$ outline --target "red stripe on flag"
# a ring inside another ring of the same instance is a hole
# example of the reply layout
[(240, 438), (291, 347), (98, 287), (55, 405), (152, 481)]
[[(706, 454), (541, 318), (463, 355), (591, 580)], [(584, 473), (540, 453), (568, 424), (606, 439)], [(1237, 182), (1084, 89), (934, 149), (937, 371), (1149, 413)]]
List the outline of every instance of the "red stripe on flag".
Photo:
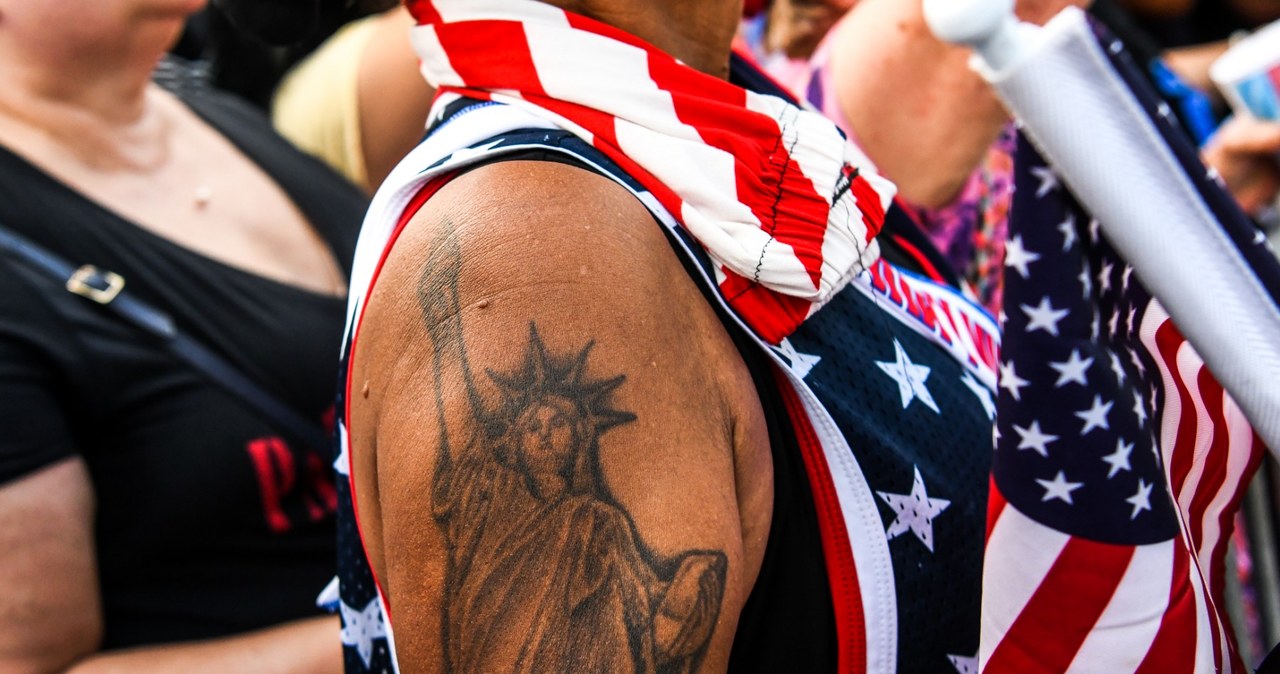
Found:
[[(1188, 509), (1191, 542), (1193, 551), (1198, 553), (1204, 541), (1207, 511), (1213, 499), (1218, 496), (1225, 483), (1229, 457), (1229, 436), (1223, 409), (1224, 398), (1222, 390), (1206, 367), (1202, 367), (1196, 376), (1195, 389), (1206, 409), (1209, 420), (1208, 428), (1203, 430), (1211, 435), (1209, 447), (1203, 456), (1201, 476), (1191, 497)], [(1220, 587), (1211, 587), (1213, 596), (1219, 596)]]
[(837, 635), (837, 672), (858, 674), (866, 671), (866, 627), (859, 582), (848, 533), (822, 444), (811, 424), (808, 414), (789, 380), (779, 371), (775, 370), (775, 378), (798, 440), (814, 500), (834, 607)]
[[(1166, 319), (1157, 329), (1155, 339), (1159, 355), (1174, 382), (1180, 405), (1174, 446), (1169, 454), (1169, 465), (1170, 491), (1174, 494), (1180, 494), (1193, 464), (1197, 421), (1192, 397), (1179, 372), (1177, 358), (1178, 351), (1185, 344), (1185, 340), (1171, 320)], [(1171, 403), (1170, 393), (1166, 388), (1164, 406), (1166, 411)]]
[[(649, 74), (659, 88), (670, 93), (674, 112), (681, 122), (694, 128), (704, 142), (736, 158), (734, 169), (738, 199), (750, 208), (763, 230), (791, 248), (810, 276), (815, 288), (820, 286), (823, 258), (822, 251), (830, 210), (826, 197), (815, 192), (812, 181), (790, 155), (790, 148), (782, 145), (777, 121), (763, 114), (742, 115), (740, 111), (747, 105), (745, 90), (715, 78), (691, 77), (689, 68), (659, 52), (649, 56)], [(698, 87), (698, 97), (674, 93), (689, 90), (691, 83)], [(883, 220), (882, 212), (873, 231), (878, 231)], [(778, 209), (786, 194), (786, 209)]]
[(776, 345), (793, 332), (807, 317), (814, 305), (807, 300), (782, 294), (739, 276), (726, 268), (721, 268), (726, 277), (719, 287), (730, 305), (739, 315), (752, 317), (752, 326), (758, 335), (768, 343)]
[[(453, 24), (445, 23), (435, 24), (437, 38), (450, 60), (450, 65), (468, 87), (486, 89), (517, 88), (524, 93), (544, 96), (545, 94), (528, 42), (523, 23), (509, 20), (486, 20)], [(503, 44), (501, 51), (493, 49), (493, 44)]]
[(1063, 672), (1067, 669), (1109, 602), (1133, 557), (1134, 547), (1100, 543), (1079, 538), (1071, 538), (988, 660), (984, 672), (1005, 672), (1022, 674)]
[(1172, 550), (1173, 560), (1168, 607), (1165, 611), (1159, 628), (1145, 658), (1134, 674), (1178, 674), (1182, 672), (1193, 672), (1196, 647), (1196, 602), (1189, 578), (1190, 563), (1189, 552), (1181, 545), (1173, 545)]
[(993, 473), (989, 478), (988, 502), (987, 511), (986, 530), (984, 542), (984, 549), (989, 541), (991, 535), (995, 528), (997, 521), (1007, 505), (1007, 501), (997, 486)]

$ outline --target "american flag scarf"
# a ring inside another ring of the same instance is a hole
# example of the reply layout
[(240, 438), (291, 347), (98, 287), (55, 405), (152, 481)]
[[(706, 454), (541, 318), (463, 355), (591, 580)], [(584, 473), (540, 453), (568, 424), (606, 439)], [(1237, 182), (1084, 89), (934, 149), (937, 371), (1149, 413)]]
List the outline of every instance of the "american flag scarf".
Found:
[(505, 103), (535, 114), (585, 140), (642, 183), (697, 241), (716, 264), (717, 286), (736, 313), (766, 342), (777, 344), (879, 257), (875, 239), (895, 190), (828, 120), (778, 97), (754, 93), (693, 69), (635, 37), (610, 26), (533, 0), (419, 0), (408, 4), (419, 24), (411, 34), (425, 78), (442, 92)]

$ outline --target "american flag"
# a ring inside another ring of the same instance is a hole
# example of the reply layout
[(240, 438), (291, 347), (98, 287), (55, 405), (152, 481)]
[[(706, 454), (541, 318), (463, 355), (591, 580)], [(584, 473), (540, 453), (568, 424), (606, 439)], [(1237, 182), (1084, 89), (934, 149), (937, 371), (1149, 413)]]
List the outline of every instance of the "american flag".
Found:
[[(1225, 550), (1239, 502), (1265, 448), (1241, 412), (1136, 273), (1107, 242), (1107, 226), (1089, 215), (1026, 139), (1020, 137), (1006, 266), (1004, 335), (984, 577), (980, 664), (983, 672), (1181, 672), (1246, 671), (1236, 651), (1222, 598)], [(1226, 195), (1171, 124), (1172, 118), (1155, 98), (1142, 92), (1137, 98), (1204, 198), (1229, 230), (1241, 224)], [(1119, 43), (1100, 34), (1106, 52), (1131, 88), (1143, 88)]]

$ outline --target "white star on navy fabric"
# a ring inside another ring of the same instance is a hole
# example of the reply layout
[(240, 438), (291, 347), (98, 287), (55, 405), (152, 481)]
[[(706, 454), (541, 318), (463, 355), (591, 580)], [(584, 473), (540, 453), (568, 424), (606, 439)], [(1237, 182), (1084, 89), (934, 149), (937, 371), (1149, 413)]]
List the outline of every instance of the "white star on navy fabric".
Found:
[(1137, 331), (1136, 317), (1137, 309), (1136, 307), (1130, 307), (1126, 319), (1129, 331), (1131, 334)]
[(958, 674), (978, 674), (978, 660), (976, 656), (968, 657), (948, 654), (947, 657)]
[(1151, 510), (1150, 497), (1154, 484), (1148, 484), (1140, 478), (1137, 493), (1124, 500), (1134, 506), (1131, 515), (1131, 520), (1136, 518), (1143, 510)]
[(1044, 331), (1055, 337), (1059, 335), (1058, 325), (1070, 312), (1066, 309), (1055, 309), (1052, 305), (1048, 296), (1046, 294), (1035, 308), (1027, 305), (1020, 305), (1020, 309), (1026, 314), (1029, 320), (1025, 329), (1028, 333), (1040, 330)]
[(1101, 293), (1105, 293), (1109, 291), (1111, 287), (1111, 278), (1114, 267), (1112, 263), (1107, 262), (1103, 264), (1098, 278), (1099, 282), (1099, 289)]
[(1127, 292), (1129, 288), (1130, 279), (1134, 270), (1134, 268), (1130, 265), (1126, 265), (1122, 273), (1122, 278), (1121, 276), (1122, 283), (1121, 288), (1123, 292)]
[(1031, 449), (1044, 457), (1048, 457), (1047, 445), (1059, 439), (1059, 436), (1043, 433), (1038, 420), (1034, 420), (1029, 427), (1025, 428), (1013, 424), (1014, 430), (1020, 438), (1017, 450)]
[(891, 540), (908, 531), (912, 532), (931, 553), (934, 551), (932, 521), (950, 506), (950, 500), (929, 498), (919, 470), (915, 466), (913, 483), (910, 495), (902, 495), (883, 492), (877, 492), (881, 499), (893, 509), (897, 515), (886, 531), (887, 540)]
[(996, 408), (991, 391), (985, 386), (972, 377), (971, 373), (967, 371), (961, 381), (978, 399), (989, 419), (995, 418)]
[(1059, 470), (1053, 480), (1036, 479), (1035, 481), (1045, 489), (1045, 493), (1042, 498), (1042, 501), (1059, 500), (1069, 504), (1073, 504), (1072, 493), (1083, 485), (1083, 483), (1071, 482), (1067, 481), (1063, 471)]
[(1068, 213), (1066, 219), (1057, 226), (1058, 230), (1062, 233), (1064, 242), (1062, 247), (1063, 252), (1069, 251), (1074, 245), (1077, 239), (1076, 232), (1076, 222), (1074, 214)]
[(370, 668), (373, 652), (373, 641), (380, 638), (385, 639), (387, 635), (383, 615), (378, 601), (375, 597), (361, 610), (357, 610), (342, 602), (339, 606), (343, 621), (341, 633), (341, 643), (346, 646), (354, 646), (366, 668)]
[(1019, 235), (1008, 241), (1006, 248), (1005, 261), (1005, 266), (1014, 268), (1024, 280), (1030, 276), (1029, 264), (1039, 260), (1041, 256), (1037, 253), (1026, 250)]
[(1117, 354), (1113, 350), (1110, 354), (1110, 358), (1112, 366), (1112, 370), (1116, 375), (1119, 382), (1123, 384), (1126, 379), (1126, 374)]
[(1160, 102), (1157, 107), (1157, 114), (1166, 119), (1167, 120), (1171, 118), (1173, 113), (1171, 108), (1166, 102)]
[(338, 475), (345, 476), (349, 476), (349, 451), (348, 440), (345, 426), (340, 422), (338, 427), (339, 447), (340, 451), (338, 456), (333, 463), (333, 468)]
[(1145, 367), (1137, 351), (1131, 348), (1128, 353), (1129, 353), (1130, 360), (1140, 377), (1145, 375)]
[(1020, 401), (1020, 390), (1030, 385), (1030, 382), (1019, 377), (1016, 373), (1013, 361), (1010, 361), (1000, 366), (999, 387), (1007, 390), (1016, 401)]
[(1261, 230), (1256, 231), (1252, 240), (1252, 244), (1259, 245), (1267, 242), (1267, 238), (1265, 233)]
[(1107, 417), (1114, 404), (1113, 401), (1103, 402), (1100, 395), (1095, 395), (1091, 409), (1076, 412), (1073, 414), (1085, 422), (1080, 434), (1083, 436), (1095, 429), (1109, 430), (1109, 425)]
[(1134, 392), (1134, 404), (1133, 411), (1138, 419), (1139, 426), (1144, 426), (1148, 418), (1145, 404), (1140, 395)]
[(792, 343), (787, 339), (783, 339), (778, 348), (780, 355), (788, 360), (791, 369), (799, 378), (804, 379), (821, 361), (821, 357), (801, 353), (797, 351)]
[(1118, 439), (1116, 446), (1116, 450), (1112, 454), (1104, 456), (1101, 460), (1110, 465), (1110, 467), (1107, 477), (1109, 480), (1121, 471), (1131, 471), (1130, 457), (1135, 445), (1132, 443), (1125, 443), (1122, 439)]
[(1117, 312), (1111, 314), (1111, 317), (1108, 322), (1108, 328), (1110, 336), (1114, 339), (1119, 333), (1119, 326), (1121, 315)]
[(925, 380), (930, 376), (931, 368), (914, 364), (910, 359), (897, 339), (894, 339), (895, 355), (895, 361), (891, 362), (875, 361), (880, 369), (896, 381), (898, 385), (903, 409), (907, 409), (911, 402), (918, 399), (927, 407), (936, 413), (940, 411), (931, 394), (925, 385)]
[(1094, 361), (1094, 357), (1082, 358), (1078, 349), (1074, 349), (1066, 362), (1048, 362), (1050, 367), (1058, 372), (1059, 376), (1055, 384), (1055, 388), (1060, 388), (1070, 383), (1076, 383), (1088, 387), (1086, 372)]
[(1082, 295), (1087, 298), (1092, 291), (1092, 280), (1090, 271), (1087, 267), (1082, 269), (1077, 278), (1080, 282), (1082, 287)]
[(1058, 177), (1051, 169), (1046, 166), (1036, 166), (1031, 168), (1031, 172), (1039, 181), (1039, 185), (1036, 192), (1036, 197), (1040, 199), (1059, 187), (1059, 181)]
[(1089, 228), (1090, 238), (1092, 243), (1097, 244), (1100, 238), (1100, 222), (1095, 218), (1090, 220), (1088, 227)]

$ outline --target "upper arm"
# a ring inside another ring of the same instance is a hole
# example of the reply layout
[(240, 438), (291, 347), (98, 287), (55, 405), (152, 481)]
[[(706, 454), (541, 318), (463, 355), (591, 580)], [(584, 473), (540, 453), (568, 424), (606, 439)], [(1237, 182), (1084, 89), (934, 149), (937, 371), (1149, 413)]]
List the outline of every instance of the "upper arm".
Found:
[(0, 574), (5, 588), (0, 594), (0, 671), (16, 673), (60, 671), (63, 667), (97, 649), (102, 628), (93, 543), (93, 495), (85, 467), (81, 459), (67, 459), (0, 487)]
[(375, 541), (372, 561), (387, 593), (396, 631), (397, 653), (406, 669), (439, 670), (444, 660), (466, 671), (560, 670), (652, 671), (656, 664), (685, 662), (723, 669), (738, 616), (758, 570), (771, 487), (767, 445), (751, 381), (722, 327), (674, 257), (659, 227), (636, 200), (603, 178), (563, 165), (511, 162), (469, 173), (438, 192), (400, 238), (368, 303), (355, 354), (354, 384), (371, 392), (352, 404), (353, 464), (362, 527)]
[(102, 630), (93, 539), (93, 494), (83, 461), (77, 458), (62, 391), (65, 385), (59, 363), (69, 366), (75, 360), (66, 326), (40, 301), (47, 289), (33, 285), (11, 270), (0, 265), (0, 286), (16, 291), (0, 293), (0, 553), (0, 672), (51, 672), (96, 649)]

